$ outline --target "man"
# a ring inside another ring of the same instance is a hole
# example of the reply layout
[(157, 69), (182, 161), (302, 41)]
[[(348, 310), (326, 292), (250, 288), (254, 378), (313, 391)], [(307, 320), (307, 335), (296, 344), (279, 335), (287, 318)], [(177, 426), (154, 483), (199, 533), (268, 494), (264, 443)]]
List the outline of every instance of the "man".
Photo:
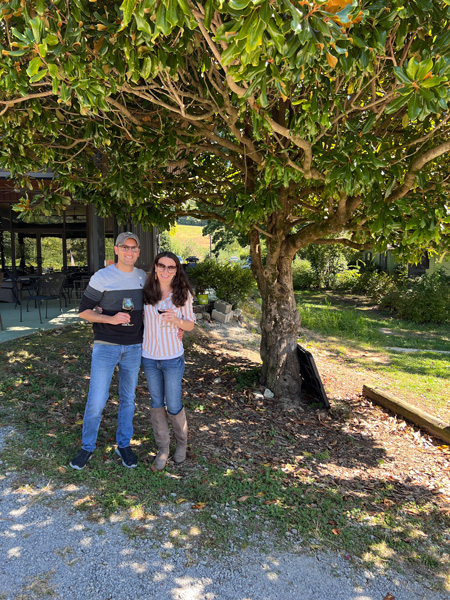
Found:
[[(82, 448), (70, 463), (70, 467), (79, 470), (83, 469), (95, 450), (98, 431), (103, 410), (108, 398), (111, 380), (116, 364), (119, 368), (119, 398), (118, 421), (116, 436), (117, 445), (116, 452), (122, 459), (122, 464), (129, 469), (137, 466), (137, 457), (130, 448), (130, 443), (133, 433), (134, 400), (141, 360), (141, 349), (143, 334), (143, 288), (146, 276), (144, 271), (134, 267), (140, 253), (140, 242), (135, 233), (123, 232), (117, 237), (114, 250), (118, 258), (116, 264), (101, 269), (92, 276), (81, 300), (79, 310), (79, 317), (93, 323), (94, 341), (92, 354), (90, 386), (83, 420), (82, 437)], [(122, 311), (123, 298), (132, 298), (134, 307), (130, 313)]]

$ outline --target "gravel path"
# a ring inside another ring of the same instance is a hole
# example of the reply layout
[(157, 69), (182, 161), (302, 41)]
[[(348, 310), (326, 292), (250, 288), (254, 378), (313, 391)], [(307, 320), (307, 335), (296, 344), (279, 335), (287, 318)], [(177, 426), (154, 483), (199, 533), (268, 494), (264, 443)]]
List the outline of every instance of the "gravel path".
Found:
[[(196, 556), (194, 551), (178, 548), (169, 541), (166, 531), (174, 526), (163, 509), (154, 523), (154, 538), (130, 538), (126, 533), (129, 516), (123, 514), (101, 523), (89, 520), (85, 512), (74, 509), (74, 497), (82, 497), (87, 491), (70, 485), (58, 490), (49, 485), (28, 485), (21, 480), (20, 488), (15, 484), (18, 474), (5, 471), (0, 477), (0, 600), (62, 599), (72, 600), (312, 600), (448, 600), (448, 594), (435, 592), (421, 584), (392, 573), (387, 576), (374, 575), (361, 568), (357, 571), (344, 557), (321, 553), (263, 553), (253, 549), (219, 560), (206, 556)], [(14, 435), (12, 428), (2, 428), (0, 432), (0, 447), (5, 447), (9, 436)]]

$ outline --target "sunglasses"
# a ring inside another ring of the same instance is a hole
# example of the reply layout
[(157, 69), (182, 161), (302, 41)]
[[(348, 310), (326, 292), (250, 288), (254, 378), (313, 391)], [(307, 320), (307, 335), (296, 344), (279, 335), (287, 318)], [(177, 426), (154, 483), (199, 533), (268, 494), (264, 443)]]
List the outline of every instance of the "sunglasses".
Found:
[(120, 245), (119, 248), (124, 251), (130, 251), (134, 253), (136, 253), (139, 251), (139, 247), (137, 246)]
[(157, 271), (163, 273), (166, 269), (169, 274), (173, 274), (177, 271), (177, 267), (172, 265), (168, 266), (164, 265), (160, 263), (156, 263), (155, 267)]

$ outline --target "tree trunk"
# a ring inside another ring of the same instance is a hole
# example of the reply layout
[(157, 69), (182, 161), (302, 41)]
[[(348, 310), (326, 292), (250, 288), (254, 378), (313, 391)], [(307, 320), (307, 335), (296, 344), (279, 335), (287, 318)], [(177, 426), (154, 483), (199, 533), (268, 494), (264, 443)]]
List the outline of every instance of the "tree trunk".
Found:
[(301, 387), (300, 365), (297, 355), (297, 346), (298, 330), (300, 323), (300, 316), (296, 308), (293, 290), (286, 290), (286, 295), (275, 291), (270, 291), (262, 299), (261, 332), (261, 342), (260, 351), (262, 362), (262, 382), (275, 394), (292, 400), (300, 399)]
[(276, 252), (267, 257), (266, 264), (262, 265), (257, 235), (250, 236), (252, 260), (252, 268), (255, 273), (262, 299), (261, 330), (261, 342), (260, 351), (262, 362), (261, 382), (267, 386), (274, 394), (293, 400), (300, 399), (301, 383), (300, 366), (296, 351), (300, 316), (297, 310), (293, 289), (292, 274), (292, 261), (293, 257), (290, 252), (283, 252), (283, 243), (279, 245)]

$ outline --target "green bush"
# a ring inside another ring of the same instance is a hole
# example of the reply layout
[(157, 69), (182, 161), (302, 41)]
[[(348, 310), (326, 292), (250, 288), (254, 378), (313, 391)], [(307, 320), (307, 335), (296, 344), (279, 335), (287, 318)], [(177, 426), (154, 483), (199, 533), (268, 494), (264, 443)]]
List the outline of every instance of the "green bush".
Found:
[(395, 285), (394, 278), (382, 271), (374, 270), (367, 270), (362, 272), (355, 285), (354, 292), (368, 296), (374, 303), (380, 303), (381, 301), (386, 295)]
[(337, 275), (346, 269), (349, 261), (354, 260), (358, 252), (339, 244), (328, 245), (310, 244), (296, 253), (299, 258), (306, 260), (310, 263), (313, 275), (313, 281), (310, 287), (318, 289), (322, 288), (331, 289), (335, 288)]
[(293, 263), (292, 268), (293, 286), (294, 290), (303, 290), (310, 289), (313, 285), (315, 278), (313, 270), (309, 261), (305, 259), (296, 259)]
[(233, 309), (237, 307), (249, 298), (256, 287), (256, 283), (250, 269), (244, 269), (238, 264), (220, 264), (211, 259), (207, 259), (188, 269), (188, 275), (195, 288), (197, 294), (202, 293), (210, 288), (215, 291), (217, 298), (233, 305)]
[(450, 323), (450, 276), (440, 269), (432, 274), (426, 274), (413, 280), (402, 279), (396, 284), (391, 286), (383, 296), (380, 302), (381, 306), (395, 312), (398, 317), (404, 319), (419, 323)]
[(334, 289), (341, 291), (355, 292), (359, 290), (361, 274), (358, 269), (348, 269), (341, 272), (336, 275)]

